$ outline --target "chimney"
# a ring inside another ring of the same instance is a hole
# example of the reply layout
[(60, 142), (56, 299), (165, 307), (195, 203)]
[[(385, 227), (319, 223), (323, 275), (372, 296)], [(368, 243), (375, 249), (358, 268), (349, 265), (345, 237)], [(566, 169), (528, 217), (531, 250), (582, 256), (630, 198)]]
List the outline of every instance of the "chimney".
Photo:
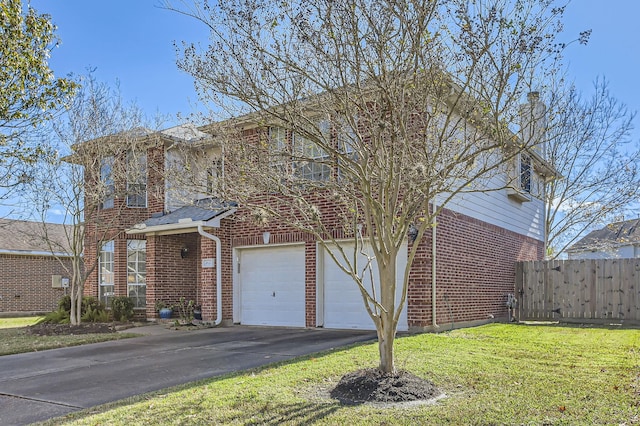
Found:
[(534, 152), (545, 158), (546, 152), (545, 134), (547, 126), (546, 111), (547, 109), (545, 105), (540, 99), (540, 92), (534, 91), (527, 94), (527, 103), (520, 106), (520, 136), (525, 146), (532, 148)]

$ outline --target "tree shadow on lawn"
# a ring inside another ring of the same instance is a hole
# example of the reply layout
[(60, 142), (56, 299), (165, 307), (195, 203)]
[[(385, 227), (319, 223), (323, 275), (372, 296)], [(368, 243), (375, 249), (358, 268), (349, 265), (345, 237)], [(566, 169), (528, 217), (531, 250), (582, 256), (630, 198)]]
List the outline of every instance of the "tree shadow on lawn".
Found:
[[(342, 406), (338, 403), (330, 404), (304, 403), (300, 402), (289, 405), (285, 408), (282, 408), (272, 413), (270, 409), (269, 404), (265, 404), (265, 406), (259, 413), (264, 415), (263, 417), (259, 416), (259, 423), (269, 425), (279, 425), (284, 423), (301, 424), (312, 424), (338, 411)], [(232, 420), (242, 420), (243, 422), (252, 422), (257, 420), (253, 418), (255, 413), (246, 413), (246, 418), (242, 419), (236, 418)]]

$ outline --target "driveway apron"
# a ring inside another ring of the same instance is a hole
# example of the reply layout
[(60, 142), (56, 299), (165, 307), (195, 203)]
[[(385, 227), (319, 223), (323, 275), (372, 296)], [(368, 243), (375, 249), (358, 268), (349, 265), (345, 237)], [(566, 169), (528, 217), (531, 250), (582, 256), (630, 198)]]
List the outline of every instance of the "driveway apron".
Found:
[(376, 338), (375, 333), (366, 331), (279, 328), (235, 326), (191, 331), (169, 331), (156, 335), (0, 357), (0, 425), (21, 425), (44, 420), (101, 404), (181, 384), (260, 366)]

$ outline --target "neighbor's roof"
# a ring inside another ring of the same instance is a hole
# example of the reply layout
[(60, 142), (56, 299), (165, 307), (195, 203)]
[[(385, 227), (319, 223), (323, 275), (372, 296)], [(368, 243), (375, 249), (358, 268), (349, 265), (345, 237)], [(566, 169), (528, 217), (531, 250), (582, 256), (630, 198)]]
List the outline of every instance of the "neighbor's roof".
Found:
[(607, 247), (625, 245), (636, 243), (640, 243), (640, 219), (635, 219), (609, 224), (602, 228), (591, 232), (571, 246), (568, 251), (572, 252), (586, 250), (596, 250)]
[[(65, 231), (70, 229), (70, 226), (60, 224), (46, 223), (6, 219), (0, 219), (0, 254), (10, 254), (48, 256), (52, 256), (52, 250), (56, 255), (63, 256), (69, 256), (71, 253)], [(47, 238), (51, 241), (51, 248), (47, 243)], [(46, 224), (46, 233), (42, 227)]]
[(154, 216), (142, 223), (134, 225), (131, 229), (127, 230), (127, 234), (167, 234), (179, 232), (195, 232), (195, 228), (199, 226), (216, 226), (215, 222), (234, 213), (237, 207), (237, 203), (233, 202), (228, 202), (213, 198), (208, 198), (195, 201), (193, 205), (184, 206), (172, 212), (162, 215)]

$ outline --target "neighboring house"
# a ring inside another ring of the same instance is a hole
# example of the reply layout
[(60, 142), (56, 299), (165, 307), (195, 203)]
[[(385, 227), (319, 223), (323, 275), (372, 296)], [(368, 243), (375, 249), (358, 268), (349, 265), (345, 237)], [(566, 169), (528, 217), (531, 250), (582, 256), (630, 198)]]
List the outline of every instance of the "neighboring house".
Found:
[(636, 258), (640, 257), (640, 219), (633, 219), (633, 220), (611, 223), (600, 229), (592, 231), (567, 249), (568, 259), (594, 259), (617, 258)]
[(64, 286), (69, 280), (64, 269), (54, 254), (61, 258), (70, 258), (70, 250), (66, 249), (65, 225), (55, 224), (47, 224), (47, 237), (52, 241), (53, 253), (43, 234), (43, 223), (16, 220), (0, 219), (0, 312), (48, 312), (56, 309), (58, 300), (67, 292)]
[[(139, 191), (135, 197), (127, 196), (110, 200), (103, 209), (113, 209), (120, 215), (110, 226), (110, 237), (98, 248), (94, 231), (88, 232), (85, 247), (87, 257), (99, 254), (100, 264), (86, 282), (85, 293), (106, 301), (114, 295), (129, 295), (135, 299), (137, 309), (146, 311), (147, 318), (155, 318), (154, 304), (158, 299), (171, 304), (184, 297), (202, 306), (203, 319), (251, 325), (374, 329), (373, 323), (366, 313), (360, 293), (352, 279), (341, 271), (313, 237), (278, 223), (258, 226), (243, 218), (239, 206), (192, 194), (194, 204), (179, 203), (178, 191), (164, 177), (164, 170), (180, 160), (176, 146), (211, 137), (203, 129), (185, 125), (145, 136), (147, 179), (137, 183)], [(515, 261), (542, 259), (544, 251), (544, 206), (542, 186), (550, 171), (538, 154), (533, 152), (518, 158), (519, 163), (513, 165), (517, 179), (514, 187), (480, 193), (470, 193), (458, 196), (438, 219), (436, 253), (436, 262), (432, 263), (432, 233), (424, 237), (411, 270), (407, 303), (398, 330), (430, 330), (434, 325), (475, 324), (507, 316), (507, 294), (514, 293)], [(244, 129), (243, 138), (256, 142), (261, 135), (278, 133), (281, 129), (253, 126)], [(437, 282), (435, 297), (432, 301), (432, 268), (435, 263)], [(406, 263), (408, 241), (398, 261), (399, 272)], [(212, 144), (209, 152), (220, 157), (221, 148)], [(131, 182), (115, 182), (116, 186), (131, 187)], [(111, 180), (103, 169), (102, 180)], [(538, 98), (529, 98), (533, 107)]]

